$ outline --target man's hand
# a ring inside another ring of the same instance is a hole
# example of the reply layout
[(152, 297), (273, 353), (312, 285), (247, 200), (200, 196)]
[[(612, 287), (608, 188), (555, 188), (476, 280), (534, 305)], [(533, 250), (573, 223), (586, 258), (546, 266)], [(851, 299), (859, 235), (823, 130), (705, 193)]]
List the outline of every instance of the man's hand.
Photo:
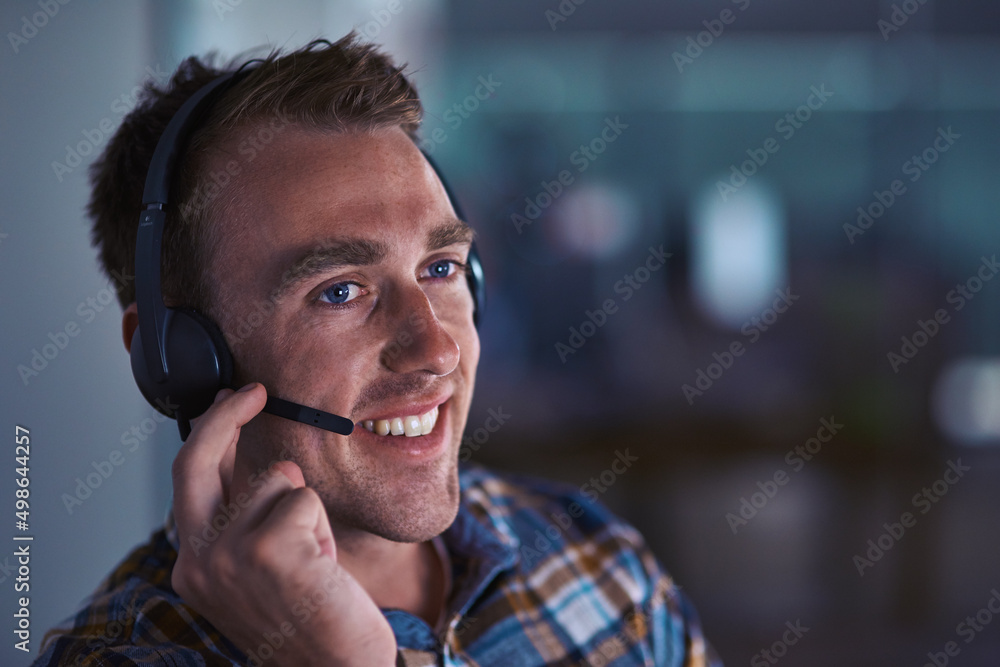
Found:
[(189, 604), (243, 651), (256, 653), (265, 643), (275, 654), (268, 662), (275, 665), (394, 665), (396, 648), (393, 631), (372, 599), (351, 575), (338, 565), (335, 542), (324, 506), (315, 491), (306, 487), (300, 467), (289, 461), (276, 462), (266, 476), (253, 480), (232, 477), (240, 428), (263, 409), (267, 395), (261, 384), (252, 384), (236, 392), (223, 389), (195, 427), (173, 463), (174, 513), (179, 539), (179, 555), (172, 574), (172, 586)]

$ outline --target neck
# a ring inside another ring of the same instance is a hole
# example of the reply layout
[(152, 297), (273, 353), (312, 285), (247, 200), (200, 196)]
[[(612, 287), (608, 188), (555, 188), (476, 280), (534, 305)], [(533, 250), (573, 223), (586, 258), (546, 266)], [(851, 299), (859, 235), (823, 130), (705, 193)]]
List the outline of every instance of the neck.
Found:
[(396, 608), (418, 616), (434, 628), (445, 602), (443, 589), (445, 580), (441, 562), (434, 545), (429, 541), (417, 543), (397, 543), (357, 529), (334, 528), (338, 563), (356, 579), (380, 608)]

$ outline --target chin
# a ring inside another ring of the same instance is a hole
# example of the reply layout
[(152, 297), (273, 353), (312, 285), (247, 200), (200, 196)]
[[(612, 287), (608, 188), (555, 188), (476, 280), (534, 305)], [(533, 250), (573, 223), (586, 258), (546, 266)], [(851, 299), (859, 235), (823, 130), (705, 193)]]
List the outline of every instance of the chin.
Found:
[(381, 470), (379, 474), (356, 476), (347, 494), (342, 492), (335, 497), (321, 492), (333, 523), (351, 527), (396, 542), (424, 542), (444, 532), (452, 523), (457, 515), (460, 499), (457, 460), (452, 459), (443, 468), (440, 464), (423, 466), (393, 475)]
[(425, 516), (416, 521), (408, 521), (405, 516), (401, 516), (402, 521), (393, 522), (389, 525), (372, 526), (371, 532), (387, 540), (404, 543), (415, 543), (427, 541), (441, 534), (451, 526), (457, 514), (458, 508), (457, 501), (453, 507), (439, 508), (445, 510), (435, 516)]
[(383, 513), (379, 525), (372, 527), (382, 529), (372, 531), (387, 539), (399, 542), (420, 542), (428, 540), (442, 533), (453, 523), (459, 509), (460, 493), (456, 466), (452, 466), (442, 481), (436, 484), (408, 486), (405, 492), (393, 498), (386, 507), (389, 512)]

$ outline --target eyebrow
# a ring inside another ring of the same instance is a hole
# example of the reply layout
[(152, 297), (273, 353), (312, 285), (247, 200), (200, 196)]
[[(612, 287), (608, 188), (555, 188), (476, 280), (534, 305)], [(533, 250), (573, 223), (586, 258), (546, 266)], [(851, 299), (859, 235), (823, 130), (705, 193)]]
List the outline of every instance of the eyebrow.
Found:
[(454, 244), (471, 243), (474, 238), (474, 232), (470, 226), (465, 222), (457, 218), (454, 218), (434, 228), (428, 233), (427, 244), (427, 250), (432, 251), (447, 247)]
[[(317, 275), (346, 266), (370, 266), (384, 261), (389, 255), (389, 246), (381, 241), (354, 238), (332, 241), (314, 248), (300, 256), (283, 274), (278, 285), (272, 292), (272, 301), (280, 301), (298, 285)], [(474, 237), (474, 232), (468, 224), (456, 217), (434, 228), (428, 233), (426, 245), (428, 251), (438, 250), (458, 243), (471, 243)]]

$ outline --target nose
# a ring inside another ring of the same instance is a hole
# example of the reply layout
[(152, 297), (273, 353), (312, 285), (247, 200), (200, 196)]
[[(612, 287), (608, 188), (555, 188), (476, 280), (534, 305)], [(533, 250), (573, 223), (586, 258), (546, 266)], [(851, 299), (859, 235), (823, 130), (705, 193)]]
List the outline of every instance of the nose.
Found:
[(427, 295), (417, 286), (399, 295), (395, 310), (399, 315), (392, 319), (391, 336), (386, 342), (381, 353), (382, 364), (390, 370), (399, 373), (425, 372), (441, 376), (449, 374), (457, 367), (460, 357), (460, 349), (456, 341), (444, 327), (436, 315)]

